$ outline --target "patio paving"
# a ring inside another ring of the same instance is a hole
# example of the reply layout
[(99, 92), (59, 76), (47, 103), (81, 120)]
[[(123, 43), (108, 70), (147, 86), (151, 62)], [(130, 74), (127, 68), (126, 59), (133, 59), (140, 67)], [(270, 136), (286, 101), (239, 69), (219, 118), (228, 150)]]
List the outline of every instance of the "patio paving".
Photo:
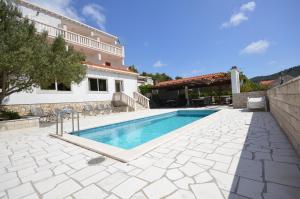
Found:
[[(201, 199), (236, 198), (285, 198), (300, 198), (300, 160), (284, 134), (270, 114), (265, 112), (246, 112), (242, 110), (224, 109), (215, 114), (206, 125), (197, 125), (192, 129), (165, 143), (129, 163), (122, 163), (106, 157), (104, 162), (94, 165), (89, 165), (88, 161), (101, 155), (55, 138), (51, 138), (47, 135), (55, 130), (55, 126), (37, 129), (25, 129), (17, 131), (0, 132), (0, 198), (51, 198), (106, 198), (110, 199), (119, 198), (171, 198)], [(117, 115), (98, 117), (88, 117), (82, 120), (81, 126), (86, 127), (93, 125), (102, 124), (123, 119), (135, 118), (144, 115), (169, 111), (171, 110), (151, 110), (137, 113), (124, 113)]]

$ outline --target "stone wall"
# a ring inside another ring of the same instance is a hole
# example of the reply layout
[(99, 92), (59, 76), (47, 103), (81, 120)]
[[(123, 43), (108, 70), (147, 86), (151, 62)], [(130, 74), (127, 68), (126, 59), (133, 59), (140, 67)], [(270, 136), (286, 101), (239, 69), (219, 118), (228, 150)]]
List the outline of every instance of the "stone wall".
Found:
[(233, 102), (233, 107), (236, 108), (246, 108), (247, 106), (247, 98), (250, 97), (258, 97), (267, 96), (267, 91), (255, 91), (253, 92), (247, 92), (237, 93), (233, 94), (232, 98)]
[(277, 121), (282, 129), (284, 130), (288, 137), (291, 143), (292, 143), (298, 154), (300, 154), (300, 77), (297, 77), (281, 85), (271, 89), (268, 91), (268, 95), (270, 107), (270, 111)]
[[(94, 107), (99, 104), (112, 104), (111, 101), (94, 101), (92, 102), (78, 102), (58, 103), (52, 103), (34, 104), (30, 104), (4, 105), (3, 104), (2, 109), (10, 110), (16, 112), (17, 112), (22, 116), (26, 115), (30, 115), (31, 111), (30, 111), (32, 107), (37, 107), (41, 108), (46, 112), (48, 112), (56, 108), (62, 109), (69, 106), (73, 107), (76, 111), (82, 111), (84, 105), (89, 104), (93, 106)], [(119, 112), (124, 111), (126, 111), (126, 107), (115, 107), (115, 110)]]

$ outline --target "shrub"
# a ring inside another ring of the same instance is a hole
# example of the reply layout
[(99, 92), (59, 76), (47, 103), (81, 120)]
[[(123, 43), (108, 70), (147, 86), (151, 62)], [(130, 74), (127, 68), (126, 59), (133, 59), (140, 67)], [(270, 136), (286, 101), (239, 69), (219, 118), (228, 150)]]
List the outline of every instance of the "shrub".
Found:
[(17, 112), (9, 111), (1, 111), (1, 115), (0, 113), (1, 117), (2, 117), (8, 120), (20, 119), (21, 118), (20, 116)]
[(140, 87), (139, 85), (139, 89), (141, 93), (141, 94), (145, 95), (147, 93), (151, 93), (152, 91), (153, 86), (151, 85), (141, 85)]

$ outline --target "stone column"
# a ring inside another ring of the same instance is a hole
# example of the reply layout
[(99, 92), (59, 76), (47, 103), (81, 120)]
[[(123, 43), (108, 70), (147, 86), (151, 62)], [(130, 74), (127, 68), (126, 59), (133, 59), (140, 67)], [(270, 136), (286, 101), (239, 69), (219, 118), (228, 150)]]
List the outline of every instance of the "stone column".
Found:
[(187, 101), (187, 102), (186, 106), (190, 106), (189, 98), (188, 91), (188, 86), (185, 86), (185, 97)]
[(240, 93), (240, 87), (239, 72), (238, 68), (235, 66), (234, 65), (231, 69), (231, 80), (232, 94), (239, 93)]

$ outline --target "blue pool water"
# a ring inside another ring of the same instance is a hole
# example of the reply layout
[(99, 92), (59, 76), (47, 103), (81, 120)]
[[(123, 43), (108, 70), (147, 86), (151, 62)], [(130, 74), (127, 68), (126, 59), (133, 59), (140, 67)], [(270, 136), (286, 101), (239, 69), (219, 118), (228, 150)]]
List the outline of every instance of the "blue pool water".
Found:
[(110, 125), (93, 128), (72, 133), (74, 135), (93, 140), (99, 142), (115, 146), (124, 149), (131, 149), (144, 143), (168, 133), (174, 130), (184, 126), (209, 115), (217, 111), (215, 110), (186, 110), (182, 111), (177, 111), (169, 113), (128, 121)]

